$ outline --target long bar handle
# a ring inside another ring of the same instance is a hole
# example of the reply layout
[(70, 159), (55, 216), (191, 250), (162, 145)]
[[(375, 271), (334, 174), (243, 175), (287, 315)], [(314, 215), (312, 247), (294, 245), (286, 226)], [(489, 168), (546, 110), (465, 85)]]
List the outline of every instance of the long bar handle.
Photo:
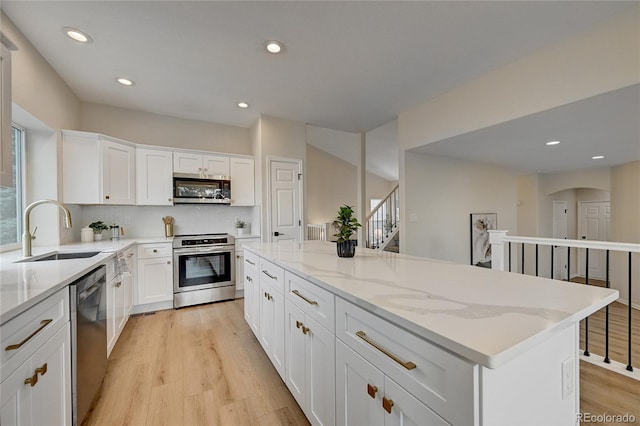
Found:
[(53, 321), (53, 319), (45, 319), (47, 320), (42, 320), (40, 324), (41, 324), (40, 327), (28, 336), (22, 341), (16, 344), (13, 344), (6, 347), (5, 348), (6, 351), (9, 351), (18, 349), (28, 342), (31, 339)]
[(385, 348), (369, 338), (364, 331), (359, 331), (355, 333), (357, 336), (390, 358), (394, 361), (401, 365), (408, 370), (412, 370), (416, 368), (416, 364), (410, 361), (403, 361), (398, 357)]
[(270, 274), (268, 271), (264, 270), (261, 272), (267, 276), (272, 279), (277, 280), (277, 277)]
[(301, 298), (308, 303), (312, 305), (318, 305), (318, 302), (310, 299), (301, 294), (298, 290), (293, 290), (292, 293)]
[(255, 263), (254, 262), (250, 260), (245, 258), (245, 262), (249, 263), (250, 265), (255, 266)]

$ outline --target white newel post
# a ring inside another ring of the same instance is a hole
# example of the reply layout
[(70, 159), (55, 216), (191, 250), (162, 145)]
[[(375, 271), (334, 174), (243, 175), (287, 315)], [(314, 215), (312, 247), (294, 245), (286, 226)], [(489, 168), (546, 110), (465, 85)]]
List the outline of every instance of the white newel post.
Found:
[(504, 239), (509, 231), (506, 230), (489, 230), (489, 241), (491, 245), (492, 263), (492, 269), (497, 270), (504, 271), (505, 248)]

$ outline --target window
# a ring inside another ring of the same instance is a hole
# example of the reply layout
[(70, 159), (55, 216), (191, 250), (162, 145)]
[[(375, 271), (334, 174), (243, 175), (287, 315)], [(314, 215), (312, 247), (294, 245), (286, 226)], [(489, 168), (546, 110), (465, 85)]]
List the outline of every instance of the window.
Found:
[(4, 186), (0, 186), (0, 246), (6, 248), (21, 243), (23, 202), (23, 161), (24, 139), (25, 132), (24, 129), (13, 124), (12, 129), (12, 150), (13, 168), (12, 166), (13, 183), (12, 187)]

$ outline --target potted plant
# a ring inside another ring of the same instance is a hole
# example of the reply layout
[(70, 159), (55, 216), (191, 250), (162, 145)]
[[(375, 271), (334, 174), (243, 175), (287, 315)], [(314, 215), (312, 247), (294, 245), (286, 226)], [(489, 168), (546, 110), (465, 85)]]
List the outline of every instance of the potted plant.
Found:
[(109, 227), (101, 221), (97, 221), (90, 224), (89, 223), (89, 227), (93, 230), (94, 234), (94, 240), (102, 240), (102, 232), (105, 230), (111, 229)]
[(339, 257), (353, 257), (355, 254), (356, 240), (352, 240), (351, 237), (361, 225), (353, 215), (354, 212), (352, 206), (345, 205), (338, 209), (338, 214), (332, 225), (338, 232), (333, 236), (337, 237), (337, 253)]
[(238, 218), (235, 222), (235, 226), (237, 233), (237, 235), (244, 235), (244, 233), (246, 226), (246, 222)]

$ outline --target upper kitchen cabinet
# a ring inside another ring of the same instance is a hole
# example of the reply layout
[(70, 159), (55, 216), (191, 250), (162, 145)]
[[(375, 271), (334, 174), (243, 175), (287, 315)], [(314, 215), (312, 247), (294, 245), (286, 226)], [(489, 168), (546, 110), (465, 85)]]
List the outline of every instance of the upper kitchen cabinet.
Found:
[(63, 198), (65, 203), (76, 204), (97, 204), (134, 205), (136, 201), (135, 196), (135, 148), (133, 144), (103, 135), (93, 133), (63, 130)]
[(173, 205), (173, 196), (172, 191), (173, 155), (172, 151), (141, 148), (137, 146), (135, 155), (136, 159), (136, 205)]
[(12, 142), (11, 125), (12, 121), (11, 116), (12, 101), (11, 92), (11, 54), (8, 48), (0, 43), (0, 60), (1, 64), (0, 69), (0, 185), (6, 187), (13, 187), (12, 160)]
[(173, 157), (173, 169), (174, 173), (196, 174), (209, 177), (216, 176), (230, 176), (230, 164), (229, 157), (225, 156), (211, 155), (205, 155), (189, 152), (174, 152)]
[(232, 157), (230, 161), (231, 195), (232, 195), (231, 206), (254, 206), (255, 202), (255, 185), (254, 158)]

